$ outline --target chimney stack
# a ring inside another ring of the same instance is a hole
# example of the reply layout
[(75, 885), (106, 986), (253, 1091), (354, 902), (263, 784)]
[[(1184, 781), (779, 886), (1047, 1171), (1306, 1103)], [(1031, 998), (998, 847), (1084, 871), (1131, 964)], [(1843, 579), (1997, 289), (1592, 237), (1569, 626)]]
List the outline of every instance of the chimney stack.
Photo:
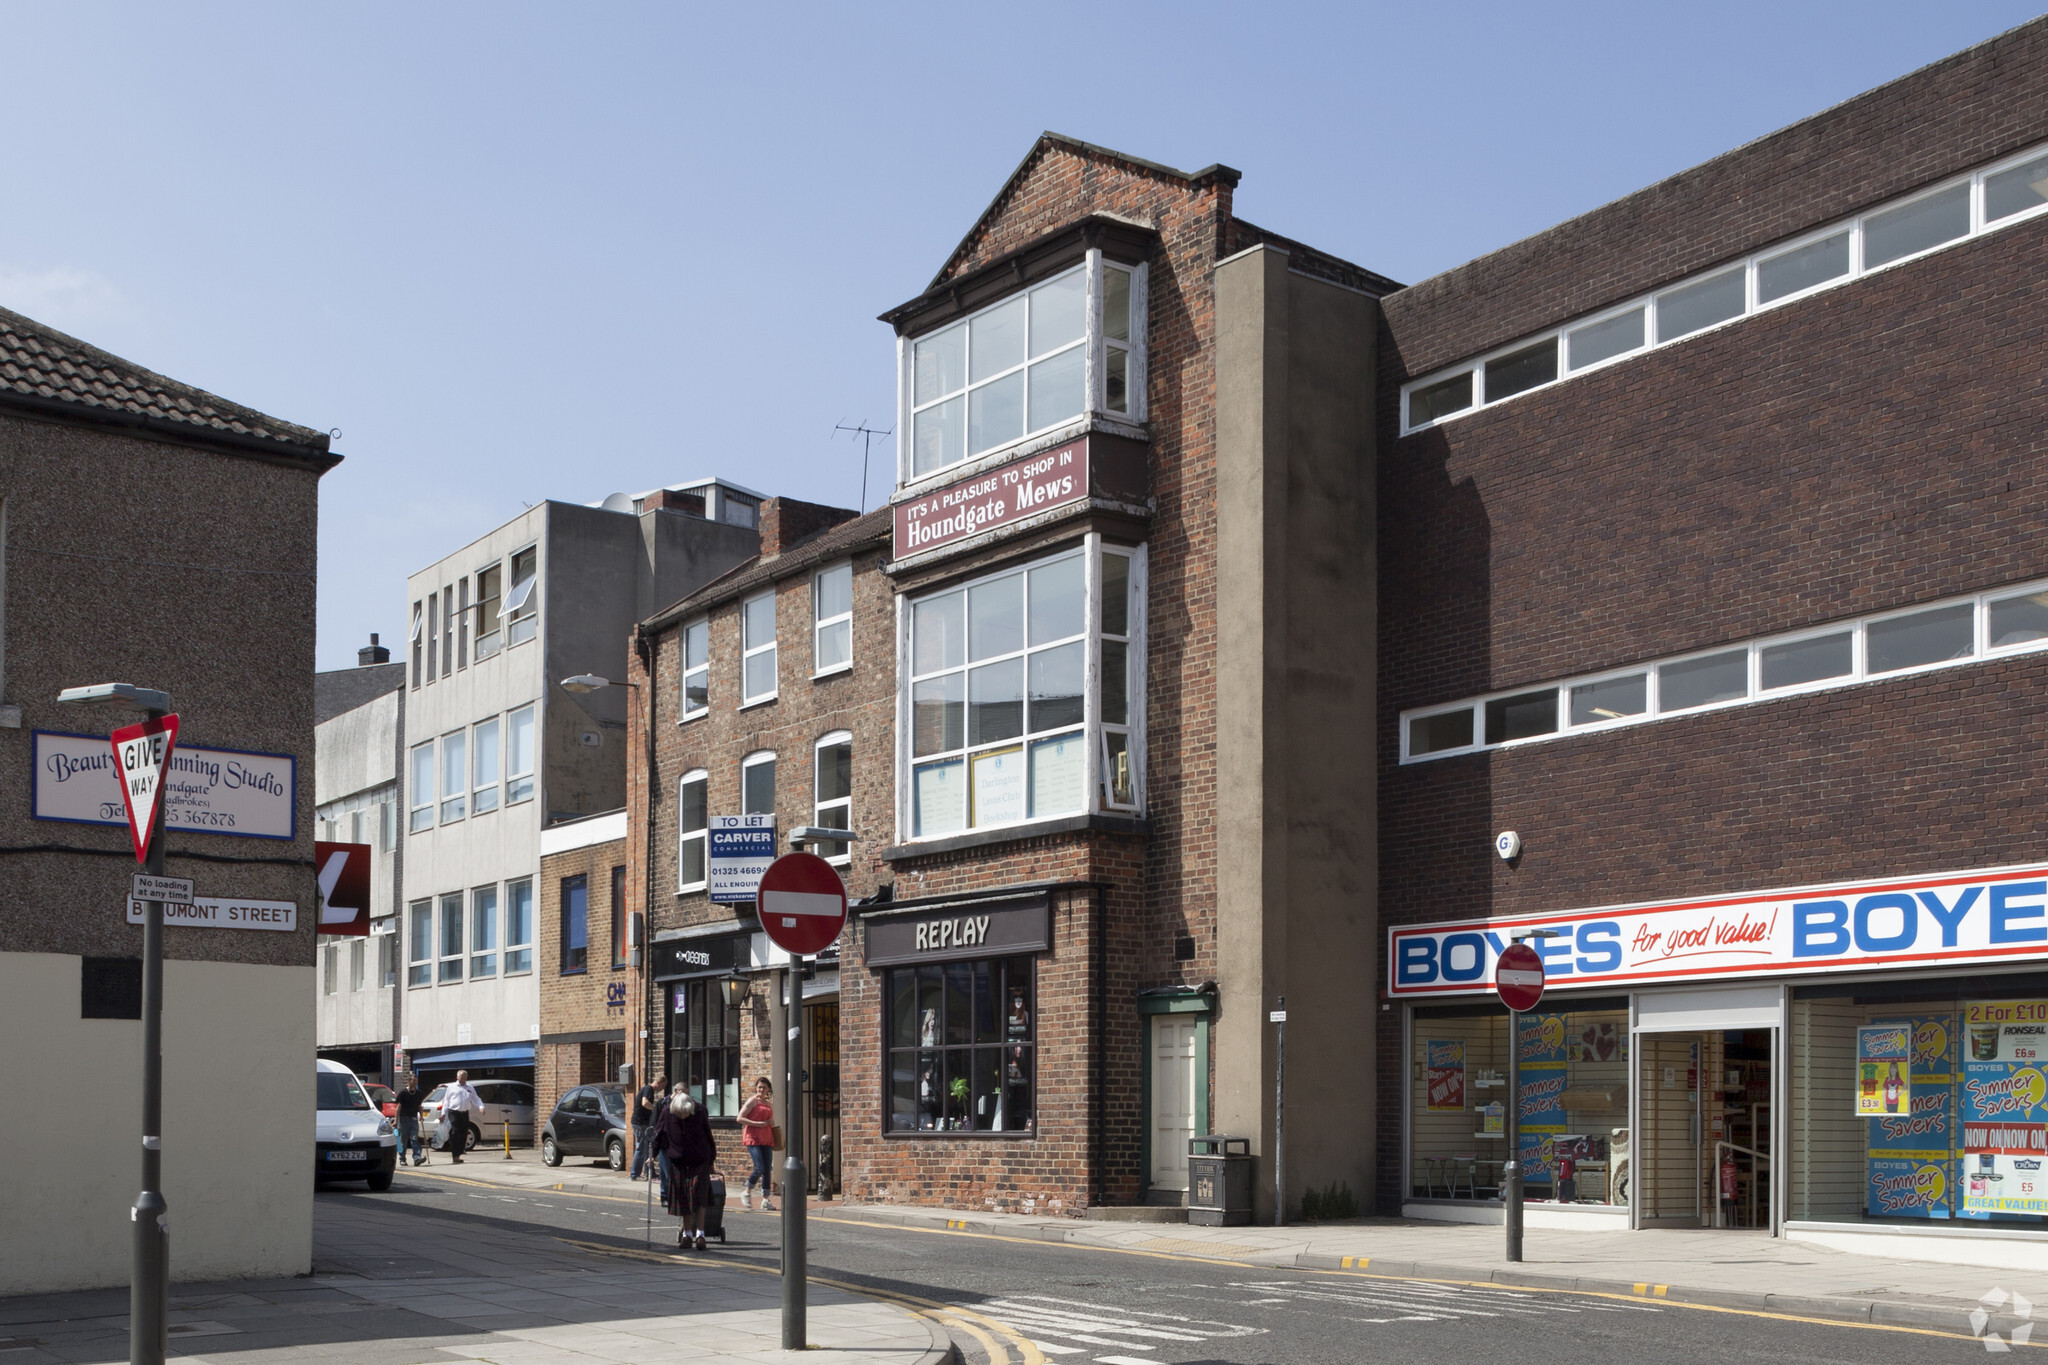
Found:
[(369, 646), (358, 650), (358, 665), (362, 667), (390, 663), (390, 650), (378, 644), (378, 633), (371, 633)]

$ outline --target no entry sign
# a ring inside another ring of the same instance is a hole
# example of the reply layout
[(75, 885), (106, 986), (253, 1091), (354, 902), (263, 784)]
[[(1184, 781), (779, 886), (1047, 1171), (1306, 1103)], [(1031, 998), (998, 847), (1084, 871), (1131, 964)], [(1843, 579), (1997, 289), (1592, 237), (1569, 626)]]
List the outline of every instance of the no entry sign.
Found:
[(163, 786), (162, 779), (175, 744), (179, 721), (174, 713), (111, 731), (110, 737), (137, 862), (146, 862), (154, 819)]
[(773, 943), (794, 955), (804, 956), (817, 954), (837, 940), (847, 916), (847, 900), (844, 886), (836, 870), (821, 857), (805, 852), (792, 852), (777, 858), (760, 879), (757, 906), (763, 928)]
[(1523, 943), (1513, 943), (1500, 953), (1496, 973), (1496, 986), (1502, 1002), (1513, 1011), (1524, 1012), (1534, 1009), (1541, 1001), (1545, 985), (1545, 974), (1542, 960), (1533, 948)]

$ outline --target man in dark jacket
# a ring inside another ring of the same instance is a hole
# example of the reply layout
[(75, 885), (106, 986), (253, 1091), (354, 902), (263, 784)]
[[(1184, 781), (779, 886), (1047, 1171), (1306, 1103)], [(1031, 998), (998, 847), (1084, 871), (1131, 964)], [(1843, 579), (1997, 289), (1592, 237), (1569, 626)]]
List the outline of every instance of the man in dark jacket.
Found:
[(667, 1075), (660, 1075), (651, 1084), (642, 1087), (636, 1096), (635, 1107), (631, 1120), (634, 1145), (634, 1155), (629, 1179), (637, 1180), (656, 1164), (653, 1158), (651, 1142), (651, 1130), (656, 1118), (656, 1108), (666, 1102), (668, 1086)]
[(705, 1211), (710, 1198), (709, 1176), (716, 1157), (715, 1143), (703, 1108), (689, 1097), (686, 1088), (678, 1084), (669, 1102), (662, 1109), (651, 1134), (652, 1145), (667, 1162), (669, 1174), (665, 1196), (668, 1211), (682, 1220), (677, 1246), (704, 1250), (708, 1246), (703, 1229)]
[(396, 1093), (396, 1119), (399, 1141), (399, 1161), (419, 1165), (426, 1164), (425, 1146), (420, 1134), (420, 1114), (422, 1098), (415, 1075), (407, 1074), (401, 1078), (401, 1088)]

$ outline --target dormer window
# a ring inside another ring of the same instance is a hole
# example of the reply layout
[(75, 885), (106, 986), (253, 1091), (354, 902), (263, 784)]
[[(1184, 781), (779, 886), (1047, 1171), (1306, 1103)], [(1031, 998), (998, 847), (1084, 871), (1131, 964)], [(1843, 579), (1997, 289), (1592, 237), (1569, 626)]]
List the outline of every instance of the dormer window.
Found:
[(1099, 250), (1091, 250), (1083, 263), (926, 335), (906, 340), (905, 387), (911, 437), (905, 480), (914, 480), (1076, 421), (1088, 410), (1136, 418), (1141, 369), (1132, 341), (1142, 328), (1142, 268), (1107, 262)]

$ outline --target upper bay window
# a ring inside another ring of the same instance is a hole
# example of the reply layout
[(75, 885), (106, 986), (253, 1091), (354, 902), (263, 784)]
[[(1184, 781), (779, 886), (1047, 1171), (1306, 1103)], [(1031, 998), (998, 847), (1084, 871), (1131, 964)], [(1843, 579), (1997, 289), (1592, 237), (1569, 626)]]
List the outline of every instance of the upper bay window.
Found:
[(902, 816), (912, 838), (925, 838), (1142, 804), (1142, 551), (1103, 546), (1091, 535), (1086, 546), (919, 598), (906, 615), (911, 673), (908, 686), (909, 783)]
[(1119, 266), (1092, 249), (1083, 263), (925, 336), (905, 341), (905, 406), (912, 435), (904, 480), (912, 481), (1076, 420), (1089, 410), (1142, 421), (1144, 266)]
[(537, 604), (534, 599), (537, 582), (537, 547), (529, 547), (515, 553), (511, 558), (511, 586), (501, 610), (507, 644), (517, 644), (534, 638), (537, 628)]
[(776, 597), (771, 591), (747, 601), (742, 610), (743, 639), (742, 706), (775, 699), (778, 689), (776, 634)]
[(685, 627), (680, 633), (678, 642), (681, 667), (681, 719), (688, 720), (707, 714), (709, 692), (708, 639), (709, 621), (699, 621)]

